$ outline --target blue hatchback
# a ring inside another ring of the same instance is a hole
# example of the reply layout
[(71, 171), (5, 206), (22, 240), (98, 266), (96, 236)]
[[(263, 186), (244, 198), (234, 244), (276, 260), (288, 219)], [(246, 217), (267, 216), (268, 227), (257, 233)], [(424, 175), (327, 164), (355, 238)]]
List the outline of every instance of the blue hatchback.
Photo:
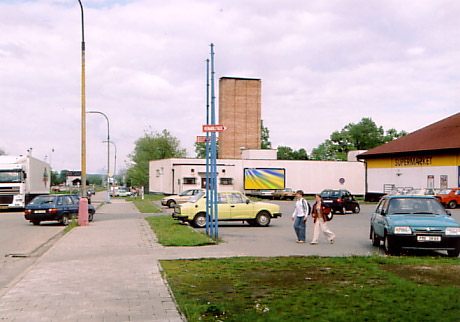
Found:
[[(25, 208), (25, 219), (30, 221), (35, 225), (39, 225), (41, 221), (58, 221), (64, 225), (68, 225), (69, 221), (73, 217), (78, 218), (79, 201), (79, 197), (75, 195), (40, 195), (33, 199)], [(95, 209), (92, 205), (88, 205), (88, 220), (93, 221)]]
[(393, 196), (386, 196), (382, 198), (371, 217), (370, 230), (370, 237), (374, 246), (380, 246), (380, 243), (383, 239), (385, 251), (389, 255), (403, 249), (446, 250), (449, 257), (457, 257), (460, 253), (460, 226), (451, 216), (450, 212), (445, 210), (436, 198), (428, 196), (404, 195), (397, 195)]

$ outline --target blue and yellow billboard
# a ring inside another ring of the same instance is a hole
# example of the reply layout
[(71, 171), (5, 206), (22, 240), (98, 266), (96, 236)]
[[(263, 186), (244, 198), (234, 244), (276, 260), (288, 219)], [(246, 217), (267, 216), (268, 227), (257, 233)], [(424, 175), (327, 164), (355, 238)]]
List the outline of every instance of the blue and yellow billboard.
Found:
[(285, 169), (275, 168), (244, 168), (244, 190), (255, 190), (259, 189), (272, 190), (285, 189)]

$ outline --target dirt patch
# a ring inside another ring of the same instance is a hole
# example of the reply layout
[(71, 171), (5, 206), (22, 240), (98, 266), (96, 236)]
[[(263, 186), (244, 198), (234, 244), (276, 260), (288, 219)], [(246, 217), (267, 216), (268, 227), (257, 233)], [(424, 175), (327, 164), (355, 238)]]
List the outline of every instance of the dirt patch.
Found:
[(394, 274), (399, 277), (412, 281), (416, 283), (437, 286), (455, 286), (460, 287), (460, 265), (438, 265), (434, 266), (412, 265), (406, 265), (384, 264), (381, 268), (386, 271)]

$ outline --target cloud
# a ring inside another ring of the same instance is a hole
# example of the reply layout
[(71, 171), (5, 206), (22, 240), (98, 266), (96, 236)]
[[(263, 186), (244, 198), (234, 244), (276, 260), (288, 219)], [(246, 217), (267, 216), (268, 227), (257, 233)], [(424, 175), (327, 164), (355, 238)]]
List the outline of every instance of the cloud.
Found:
[[(150, 127), (158, 132), (165, 128), (180, 139), (190, 156), (194, 155), (193, 144), (205, 121), (206, 93), (205, 59), (209, 57), (211, 41), (215, 44), (216, 87), (221, 76), (253, 77), (262, 79), (262, 117), (269, 130), (273, 146), (286, 145), (297, 149), (304, 146), (309, 152), (346, 124), (359, 122), (362, 117), (370, 117), (383, 128), (412, 131), (458, 112), (460, 68), (457, 63), (460, 49), (458, 41), (460, 4), (450, 1), (424, 0), (401, 5), (399, 1), (365, 2), (356, 0), (319, 2), (299, 1), (232, 1), (178, 0), (166, 1), (134, 0), (128, 1), (84, 0), (86, 56), (86, 105), (88, 110), (100, 110), (110, 118), (111, 138), (117, 145), (117, 163), (120, 167), (134, 147), (134, 142)], [(0, 111), (0, 147), (12, 154), (23, 154), (31, 146), (39, 159), (51, 154), (55, 169), (80, 169), (81, 68), (81, 15), (78, 1), (37, 1), (9, 1), (0, 3)], [(106, 123), (100, 115), (87, 115), (87, 139), (88, 173), (97, 172), (106, 167)]]

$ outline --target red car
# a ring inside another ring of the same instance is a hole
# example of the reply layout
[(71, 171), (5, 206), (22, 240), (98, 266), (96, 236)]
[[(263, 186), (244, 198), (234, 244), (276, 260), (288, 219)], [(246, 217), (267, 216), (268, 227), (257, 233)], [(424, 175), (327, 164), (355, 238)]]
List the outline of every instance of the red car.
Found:
[(439, 192), (435, 197), (439, 200), (444, 207), (453, 209), (457, 207), (460, 203), (460, 188), (450, 188), (448, 189), (444, 189)]

